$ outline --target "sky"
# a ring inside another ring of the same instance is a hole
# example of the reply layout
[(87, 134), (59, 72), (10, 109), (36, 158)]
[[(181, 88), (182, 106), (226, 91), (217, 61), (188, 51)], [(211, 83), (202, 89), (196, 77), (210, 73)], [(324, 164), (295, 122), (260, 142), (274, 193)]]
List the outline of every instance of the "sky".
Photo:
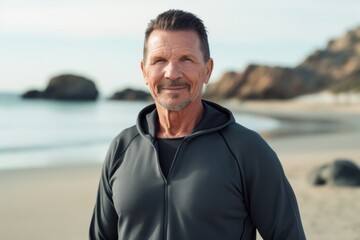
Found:
[(0, 0), (0, 91), (23, 92), (30, 89), (44, 89), (51, 77), (68, 73), (84, 76), (94, 81), (102, 94), (109, 95), (126, 87), (146, 89), (140, 69), (142, 54), (144, 32), (148, 22), (160, 13), (169, 9), (180, 9), (192, 12), (202, 19), (207, 27), (212, 58), (215, 63), (214, 69), (210, 82), (216, 82), (225, 71), (241, 71), (250, 63), (293, 67), (300, 63), (312, 52), (317, 49), (325, 48), (329, 40), (341, 36), (351, 29), (360, 25), (360, 0), (224, 0), (220, 1), (206, 0), (152, 0), (50, 0)]

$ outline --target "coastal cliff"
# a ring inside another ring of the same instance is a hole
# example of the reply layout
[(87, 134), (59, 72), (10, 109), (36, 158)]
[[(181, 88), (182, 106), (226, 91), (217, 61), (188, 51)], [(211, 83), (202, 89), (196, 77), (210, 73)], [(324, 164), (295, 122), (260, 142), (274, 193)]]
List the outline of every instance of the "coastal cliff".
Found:
[(331, 40), (324, 49), (317, 50), (311, 54), (300, 64), (293, 68), (278, 66), (271, 66), (252, 64), (246, 67), (244, 71), (240, 72), (225, 72), (219, 80), (212, 84), (208, 85), (204, 94), (205, 98), (214, 100), (233, 99), (239, 99), (243, 100), (252, 99), (290, 99), (302, 95), (316, 92), (328, 89), (332, 90), (337, 89), (341, 91), (360, 91), (360, 26), (347, 32), (344, 36)]

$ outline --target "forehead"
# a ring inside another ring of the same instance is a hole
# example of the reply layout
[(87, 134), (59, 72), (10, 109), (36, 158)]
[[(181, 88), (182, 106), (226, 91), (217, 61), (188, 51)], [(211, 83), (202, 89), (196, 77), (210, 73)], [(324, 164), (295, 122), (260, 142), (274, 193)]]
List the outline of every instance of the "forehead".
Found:
[(182, 51), (190, 51), (196, 54), (201, 53), (200, 42), (199, 36), (196, 32), (191, 30), (183, 31), (174, 31), (154, 30), (150, 35), (148, 39), (147, 45), (147, 49), (149, 54), (155, 53), (161, 51), (173, 51), (177, 50)]

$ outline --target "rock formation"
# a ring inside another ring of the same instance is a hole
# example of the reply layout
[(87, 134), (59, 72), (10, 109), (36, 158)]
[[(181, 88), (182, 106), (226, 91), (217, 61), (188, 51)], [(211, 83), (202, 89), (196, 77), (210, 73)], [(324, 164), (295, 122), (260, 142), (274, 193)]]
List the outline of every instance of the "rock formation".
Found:
[(345, 159), (339, 159), (331, 163), (323, 165), (315, 169), (309, 174), (308, 179), (309, 183), (313, 185), (322, 185), (345, 186), (360, 186), (360, 168), (356, 164), (349, 160)]
[(317, 50), (303, 61), (300, 65), (294, 68), (290, 68), (274, 66), (264, 66), (252, 64), (247, 67), (244, 72), (228, 72), (223, 75), (220, 80), (208, 86), (204, 94), (205, 98), (217, 100), (234, 98), (241, 99), (286, 99), (326, 89), (342, 81), (351, 81), (352, 85), (357, 84), (360, 78), (360, 26), (338, 39), (331, 40), (326, 48), (321, 50)]
[(352, 76), (360, 74), (360, 27), (355, 29), (348, 32), (342, 37), (329, 41), (326, 49), (316, 51), (308, 57), (307, 57), (303, 63), (298, 66), (298, 68), (313, 70), (319, 74), (335, 80), (340, 80), (347, 79)]
[(140, 90), (130, 89), (132, 88), (127, 88), (123, 90), (115, 93), (109, 98), (112, 100), (133, 100), (148, 101), (152, 99), (150, 93)]
[(69, 74), (57, 76), (51, 79), (50, 80), (45, 90), (44, 91), (32, 90), (27, 92), (22, 95), (23, 98), (42, 98), (46, 99), (67, 100), (95, 100), (98, 96), (98, 91), (94, 82), (90, 80), (83, 77)]
[(205, 98), (209, 98), (217, 100), (229, 98), (254, 99), (286, 99), (291, 98), (300, 94), (309, 93), (321, 89), (323, 84), (322, 79), (313, 72), (306, 69), (295, 69), (283, 67), (275, 67), (256, 65), (249, 65), (243, 73), (225, 73), (218, 83), (209, 86), (204, 95)]
[(239, 90), (242, 84), (242, 79), (243, 75), (242, 73), (232, 72), (225, 72), (217, 83), (211, 84), (208, 85), (204, 94), (204, 98), (210, 98), (219, 100), (220, 99), (225, 98), (225, 99), (234, 97), (235, 95), (237, 90)]

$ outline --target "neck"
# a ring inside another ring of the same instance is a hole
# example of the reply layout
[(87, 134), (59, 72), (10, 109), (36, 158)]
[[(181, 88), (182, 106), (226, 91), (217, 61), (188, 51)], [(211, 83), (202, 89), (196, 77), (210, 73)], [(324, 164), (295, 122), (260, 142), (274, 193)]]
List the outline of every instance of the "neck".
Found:
[(172, 138), (183, 137), (189, 134), (193, 131), (197, 124), (201, 119), (204, 111), (203, 106), (201, 100), (199, 101), (195, 101), (189, 105), (185, 108), (179, 111), (170, 111), (157, 104), (156, 105), (159, 117), (159, 128), (157, 132), (157, 137), (162, 138)]

